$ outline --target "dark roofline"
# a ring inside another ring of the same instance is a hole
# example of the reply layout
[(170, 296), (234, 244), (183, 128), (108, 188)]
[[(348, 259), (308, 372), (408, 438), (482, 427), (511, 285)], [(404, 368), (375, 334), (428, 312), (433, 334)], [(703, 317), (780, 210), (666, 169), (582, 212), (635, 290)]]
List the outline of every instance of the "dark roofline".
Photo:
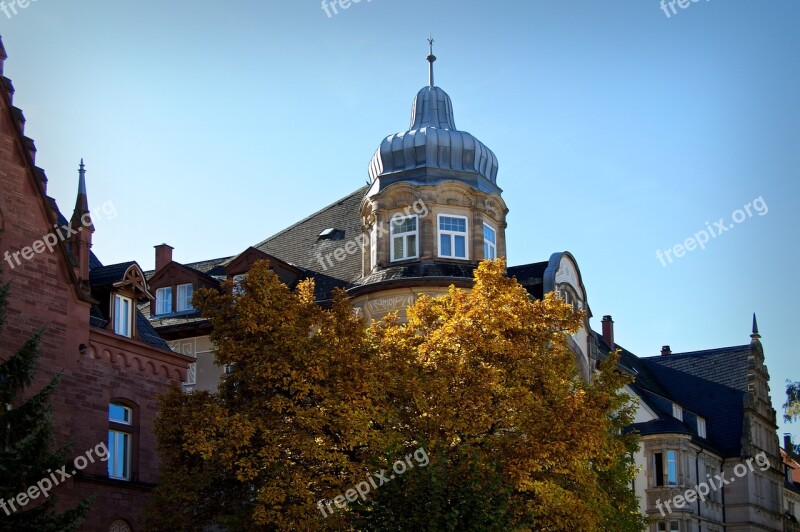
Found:
[(270, 241), (285, 233), (306, 222), (318, 215), (339, 205), (352, 196), (362, 190), (365, 195), (369, 188), (370, 187), (366, 185), (359, 188), (339, 199), (333, 202), (304, 218), (274, 234), (260, 242), (252, 246), (257, 249), (266, 244)]
[(653, 355), (645, 357), (637, 357), (643, 360), (660, 359), (663, 357), (668, 357), (672, 359), (677, 358), (684, 357), (701, 356), (711, 354), (720, 354), (729, 351), (739, 350), (746, 348), (750, 349), (750, 344), (740, 344), (742, 345), (731, 346), (719, 348), (715, 348), (696, 351), (677, 353), (672, 353), (668, 355)]
[(367, 294), (378, 291), (383, 291), (392, 288), (401, 288), (425, 286), (448, 287), (452, 285), (461, 288), (471, 288), (474, 283), (474, 278), (458, 277), (407, 277), (409, 278), (392, 279), (369, 284), (356, 286), (346, 290), (350, 297), (354, 297)]
[[(0, 75), (3, 81), (3, 86), (0, 90), (0, 95), (7, 108), (9, 121), (17, 139), (20, 143), (20, 151), (24, 161), (22, 165), (26, 169), (26, 174), (41, 201), (40, 206), (44, 208), (44, 215), (51, 227), (57, 223), (59, 215), (63, 216), (59, 210), (57, 215), (51, 207), (49, 198), (44, 188), (47, 181), (44, 170), (36, 166), (34, 157), (29, 144), (32, 140), (25, 135), (16, 114), (22, 111), (13, 105), (12, 96), (14, 92), (13, 84), (10, 79), (2, 75), (4, 68), (4, 62), (8, 57), (0, 36)], [(63, 261), (59, 264), (65, 268), (75, 296), (78, 300), (94, 304), (95, 302), (90, 293), (90, 289), (82, 289), (80, 281), (70, 259), (65, 240), (59, 240), (58, 245)]]
[[(184, 264), (175, 261), (171, 261), (160, 269), (157, 273), (154, 274), (147, 279), (149, 285), (162, 271), (166, 271), (169, 267), (173, 265), (177, 267), (185, 270), (189, 270), (189, 273), (192, 273), (200, 277), (205, 279), (216, 286), (220, 285), (220, 280), (199, 270), (190, 267)], [(145, 278), (147, 278), (147, 274), (145, 273)]]

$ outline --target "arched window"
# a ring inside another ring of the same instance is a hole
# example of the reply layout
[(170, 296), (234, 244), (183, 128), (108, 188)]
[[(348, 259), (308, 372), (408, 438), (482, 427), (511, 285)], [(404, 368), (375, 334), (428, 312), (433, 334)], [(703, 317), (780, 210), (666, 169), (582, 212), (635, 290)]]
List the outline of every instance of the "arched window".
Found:
[(130, 532), (133, 530), (130, 526), (125, 520), (121, 519), (115, 519), (111, 524), (109, 528), (109, 532)]

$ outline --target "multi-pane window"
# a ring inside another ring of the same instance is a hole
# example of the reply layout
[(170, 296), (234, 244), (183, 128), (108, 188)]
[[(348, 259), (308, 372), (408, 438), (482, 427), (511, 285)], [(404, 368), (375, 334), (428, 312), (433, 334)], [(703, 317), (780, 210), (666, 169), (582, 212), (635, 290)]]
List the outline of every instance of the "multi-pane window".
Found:
[(193, 309), (192, 303), (193, 289), (193, 284), (183, 284), (177, 286), (177, 311), (185, 311)]
[(127, 337), (131, 337), (132, 329), (132, 317), (133, 313), (132, 306), (132, 299), (116, 294), (114, 296), (114, 332)]
[(659, 522), (657, 528), (658, 532), (680, 532), (680, 523), (677, 521), (670, 521), (668, 522)]
[(683, 411), (682, 407), (678, 405), (673, 403), (673, 415), (676, 419), (683, 420)]
[(440, 214), (438, 218), (439, 228), (439, 256), (446, 258), (468, 259), (467, 236), (467, 218), (462, 216), (444, 215)]
[(391, 261), (398, 261), (408, 259), (417, 258), (418, 254), (418, 218), (415, 214), (411, 216), (401, 216), (393, 217), (390, 222), (391, 244)]
[(484, 255), (484, 259), (496, 259), (496, 230), (484, 222), (483, 227), (483, 232), (484, 242), (483, 247)]
[(130, 480), (131, 446), (132, 408), (116, 403), (110, 403), (109, 408), (109, 423), (108, 442), (109, 458), (107, 462), (109, 478)]
[(697, 419), (697, 428), (698, 436), (702, 438), (706, 438), (707, 436), (706, 427), (706, 423), (705, 419), (698, 416)]
[(156, 315), (168, 314), (172, 312), (172, 287), (164, 287), (156, 290)]

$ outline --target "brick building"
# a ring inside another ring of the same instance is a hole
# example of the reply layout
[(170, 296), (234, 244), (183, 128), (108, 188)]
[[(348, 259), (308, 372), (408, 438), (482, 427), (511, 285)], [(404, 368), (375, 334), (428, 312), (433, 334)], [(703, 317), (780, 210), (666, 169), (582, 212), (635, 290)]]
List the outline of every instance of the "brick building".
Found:
[[(47, 179), (43, 170), (35, 166), (36, 150), (33, 141), (24, 135), (25, 120), (21, 110), (13, 106), (14, 90), (11, 81), (3, 76), (0, 97), (0, 250), (3, 256), (1, 281), (11, 285), (6, 324), (0, 336), (0, 359), (5, 360), (38, 330), (44, 328), (36, 379), (29, 392), (34, 393), (60, 372), (62, 381), (52, 398), (57, 444), (73, 441), (71, 460), (104, 442), (112, 455), (107, 462), (96, 460), (54, 489), (59, 508), (71, 507), (91, 494), (96, 497), (82, 530), (142, 530), (142, 511), (149, 491), (157, 480), (159, 463), (152, 428), (157, 409), (156, 396), (166, 391), (169, 385), (184, 382), (189, 358), (171, 351), (136, 307), (137, 303), (153, 299), (142, 272), (135, 262), (105, 266), (90, 252), (94, 230), (88, 203), (85, 169), (81, 162), (76, 206), (69, 221), (62, 215), (53, 199), (47, 196)], [(7, 56), (0, 40), (0, 76)]]

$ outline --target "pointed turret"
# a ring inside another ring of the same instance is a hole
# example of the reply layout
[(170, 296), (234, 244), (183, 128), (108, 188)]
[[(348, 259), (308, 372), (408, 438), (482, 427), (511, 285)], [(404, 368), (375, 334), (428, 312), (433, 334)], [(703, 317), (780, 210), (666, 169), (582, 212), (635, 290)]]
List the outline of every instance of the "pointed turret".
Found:
[(759, 333), (758, 328), (756, 315), (754, 312), (753, 317), (753, 323), (752, 328), (751, 339), (756, 340), (760, 339), (761, 337)]
[(73, 232), (69, 238), (69, 244), (74, 261), (73, 265), (80, 281), (88, 283), (89, 275), (89, 257), (92, 244), (92, 233), (95, 231), (89, 210), (85, 176), (86, 171), (83, 159), (81, 159), (79, 170), (79, 181), (75, 207), (69, 224)]
[(2, 39), (1, 35), (0, 38), (0, 75), (4, 74), (3, 73), (3, 69), (5, 60), (8, 58)]

